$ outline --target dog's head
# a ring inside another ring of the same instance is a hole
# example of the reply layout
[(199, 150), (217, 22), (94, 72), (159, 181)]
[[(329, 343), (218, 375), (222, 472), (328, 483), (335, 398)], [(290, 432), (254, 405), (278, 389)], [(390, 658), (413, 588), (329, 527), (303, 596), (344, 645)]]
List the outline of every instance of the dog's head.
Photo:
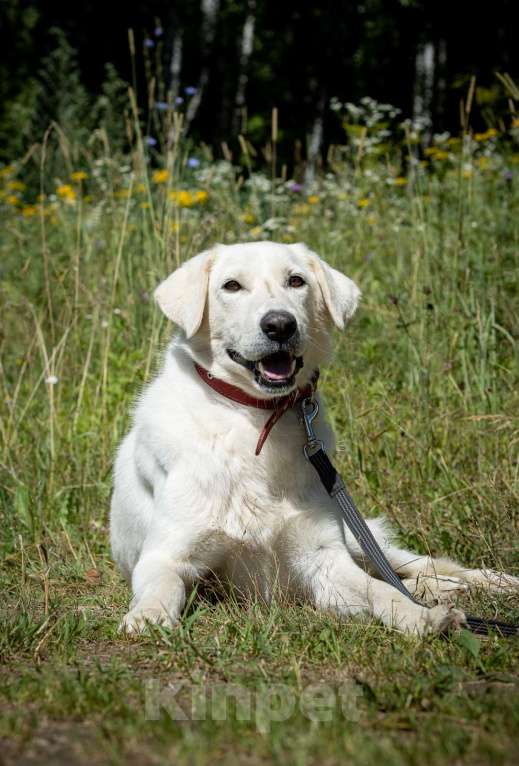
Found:
[(191, 355), (214, 375), (253, 393), (266, 397), (285, 394), (309, 381), (315, 369), (326, 360), (329, 352), (331, 325), (342, 329), (356, 309), (360, 293), (353, 281), (328, 265), (303, 244), (280, 244), (267, 241), (227, 246), (219, 245), (190, 259), (158, 286), (155, 296), (163, 312), (180, 327)]

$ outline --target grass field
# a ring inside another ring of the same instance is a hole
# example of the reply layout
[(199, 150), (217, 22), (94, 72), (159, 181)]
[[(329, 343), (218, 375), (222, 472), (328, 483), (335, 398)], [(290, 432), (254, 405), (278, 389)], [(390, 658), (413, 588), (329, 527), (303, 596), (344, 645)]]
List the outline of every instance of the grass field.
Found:
[[(346, 335), (337, 336), (334, 366), (323, 372), (322, 386), (338, 436), (337, 462), (360, 508), (367, 514), (387, 513), (406, 544), (422, 552), (449, 554), (472, 566), (486, 565), (519, 574), (517, 539), (519, 515), (518, 448), (519, 253), (517, 156), (510, 147), (518, 127), (504, 143), (492, 132), (462, 141), (443, 137), (423, 155), (410, 137), (402, 153), (334, 151), (329, 172), (307, 191), (281, 177), (234, 171), (230, 163), (172, 141), (160, 156), (138, 139), (131, 157), (111, 156), (109, 142), (99, 135), (81, 148), (57, 129), (25, 159), (1, 169), (1, 518), (1, 762), (6, 764), (191, 763), (402, 764), (515, 764), (519, 735), (519, 642), (494, 637), (482, 642), (465, 632), (446, 638), (410, 639), (366, 620), (346, 622), (298, 605), (239, 604), (208, 593), (194, 595), (181, 626), (132, 639), (116, 634), (130, 594), (110, 559), (107, 524), (114, 448), (126, 430), (134, 397), (154, 372), (170, 330), (150, 298), (153, 288), (175, 265), (214, 242), (265, 239), (303, 241), (358, 282), (363, 292), (363, 305)], [(519, 621), (519, 596), (479, 593), (460, 602), (473, 613)], [(225, 702), (236, 687), (252, 710)], [(207, 703), (193, 718), (188, 710), (195, 697)], [(175, 720), (175, 704), (183, 705), (187, 720)], [(244, 168), (251, 158), (244, 143)]]

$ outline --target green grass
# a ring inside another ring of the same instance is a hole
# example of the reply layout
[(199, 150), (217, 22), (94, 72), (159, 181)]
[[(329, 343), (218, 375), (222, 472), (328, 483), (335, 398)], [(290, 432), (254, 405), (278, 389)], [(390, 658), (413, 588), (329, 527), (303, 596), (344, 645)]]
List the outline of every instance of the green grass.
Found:
[[(142, 173), (144, 148), (138, 144), (133, 159), (110, 156), (108, 146), (93, 143), (82, 149), (54, 133), (46, 148), (2, 174), (1, 295), (1, 506), (2, 564), (0, 738), (7, 763), (223, 763), (372, 764), (513, 764), (516, 758), (519, 722), (519, 642), (495, 637), (480, 642), (465, 632), (447, 639), (411, 640), (370, 621), (343, 622), (307, 607), (275, 603), (270, 607), (197, 593), (177, 631), (157, 629), (135, 641), (116, 634), (130, 594), (109, 558), (107, 520), (114, 449), (128, 426), (132, 400), (155, 369), (170, 330), (149, 298), (154, 286), (174, 265), (214, 242), (267, 238), (303, 241), (359, 282), (365, 298), (349, 332), (336, 338), (335, 364), (321, 376), (339, 443), (337, 461), (360, 508), (367, 514), (387, 513), (406, 544), (424, 552), (449, 554), (472, 566), (488, 565), (518, 574), (518, 462), (518, 204), (517, 177), (511, 182), (502, 175), (513, 159), (499, 144), (448, 148), (449, 157), (409, 171), (406, 185), (390, 183), (400, 171), (394, 159), (334, 163), (334, 175), (321, 179), (310, 204), (278, 181), (243, 177), (201, 153), (203, 174), (186, 168), (182, 144), (175, 143), (162, 161), (171, 172), (165, 184), (150, 183)], [(239, 706), (205, 720), (174, 721), (164, 709), (156, 720), (149, 720), (150, 682), (162, 689), (169, 683), (185, 683), (176, 700), (187, 707), (193, 687), (209, 700), (237, 683), (253, 702), (250, 720), (239, 720)], [(478, 593), (461, 601), (473, 613), (519, 621), (519, 597)], [(282, 683), (295, 708), (285, 720), (263, 725), (258, 715), (271, 687)], [(335, 699), (331, 721), (312, 721), (304, 714), (305, 688), (318, 683)], [(185, 206), (168, 198), (166, 188), (207, 191), (208, 196)], [(350, 690), (352, 703), (343, 714), (334, 694)], [(89, 178), (70, 182), (70, 172), (84, 167)], [(14, 177), (29, 179), (27, 189), (11, 188)], [(51, 195), (69, 182), (74, 190)]]

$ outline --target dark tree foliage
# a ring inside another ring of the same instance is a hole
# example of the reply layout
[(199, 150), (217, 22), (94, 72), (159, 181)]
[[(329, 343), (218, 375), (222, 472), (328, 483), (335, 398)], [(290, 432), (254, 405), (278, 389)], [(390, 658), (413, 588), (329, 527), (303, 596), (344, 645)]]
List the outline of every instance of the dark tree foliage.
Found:
[[(181, 44), (179, 93), (187, 86), (203, 86), (202, 99), (192, 115), (191, 135), (217, 147), (224, 140), (232, 146), (238, 131), (246, 132), (255, 143), (269, 140), (271, 108), (278, 107), (282, 145), (293, 149), (299, 141), (303, 152), (316, 119), (323, 133), (322, 146), (342, 138), (340, 124), (328, 108), (331, 96), (352, 102), (366, 96), (398, 106), (407, 117), (417, 109), (417, 94), (423, 86), (418, 64), (421, 52), (426, 51), (429, 81), (423, 105), (437, 130), (459, 128), (459, 101), (474, 75), (479, 87), (475, 120), (481, 122), (506, 101), (494, 72), (517, 74), (517, 48), (513, 0), (494, 0), (490, 8), (463, 1), (385, 0), (302, 2), (298, 0), (139, 0), (129, 3), (88, 0), (73, 4), (59, 0), (2, 0), (0, 11), (0, 149), (4, 157), (32, 139), (52, 119), (60, 119), (67, 86), (56, 81), (54, 89), (42, 73), (56, 44), (58, 28), (77, 57), (78, 85), (87, 94), (98, 94), (106, 77), (106, 63), (113, 64), (121, 79), (136, 85), (143, 110), (147, 109), (147, 74), (142, 50), (147, 39), (147, 54), (156, 74), (157, 62), (165, 90), (172, 85), (171, 64), (174, 46)], [(252, 16), (254, 33), (251, 55), (243, 55), (243, 35), (246, 18)], [(237, 113), (237, 86), (245, 66), (245, 109)], [(128, 29), (135, 31), (136, 63), (133, 68), (128, 41)]]

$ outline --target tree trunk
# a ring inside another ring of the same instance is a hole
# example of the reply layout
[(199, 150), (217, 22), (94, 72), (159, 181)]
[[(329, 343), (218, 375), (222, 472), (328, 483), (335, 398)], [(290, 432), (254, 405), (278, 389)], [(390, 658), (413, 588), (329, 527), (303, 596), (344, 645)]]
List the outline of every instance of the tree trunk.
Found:
[(239, 72), (235, 102), (235, 106), (232, 129), (234, 134), (241, 132), (240, 125), (245, 104), (245, 96), (248, 77), (248, 63), (253, 50), (254, 38), (256, 4), (255, 0), (249, 0), (247, 15), (243, 26), (239, 66)]

